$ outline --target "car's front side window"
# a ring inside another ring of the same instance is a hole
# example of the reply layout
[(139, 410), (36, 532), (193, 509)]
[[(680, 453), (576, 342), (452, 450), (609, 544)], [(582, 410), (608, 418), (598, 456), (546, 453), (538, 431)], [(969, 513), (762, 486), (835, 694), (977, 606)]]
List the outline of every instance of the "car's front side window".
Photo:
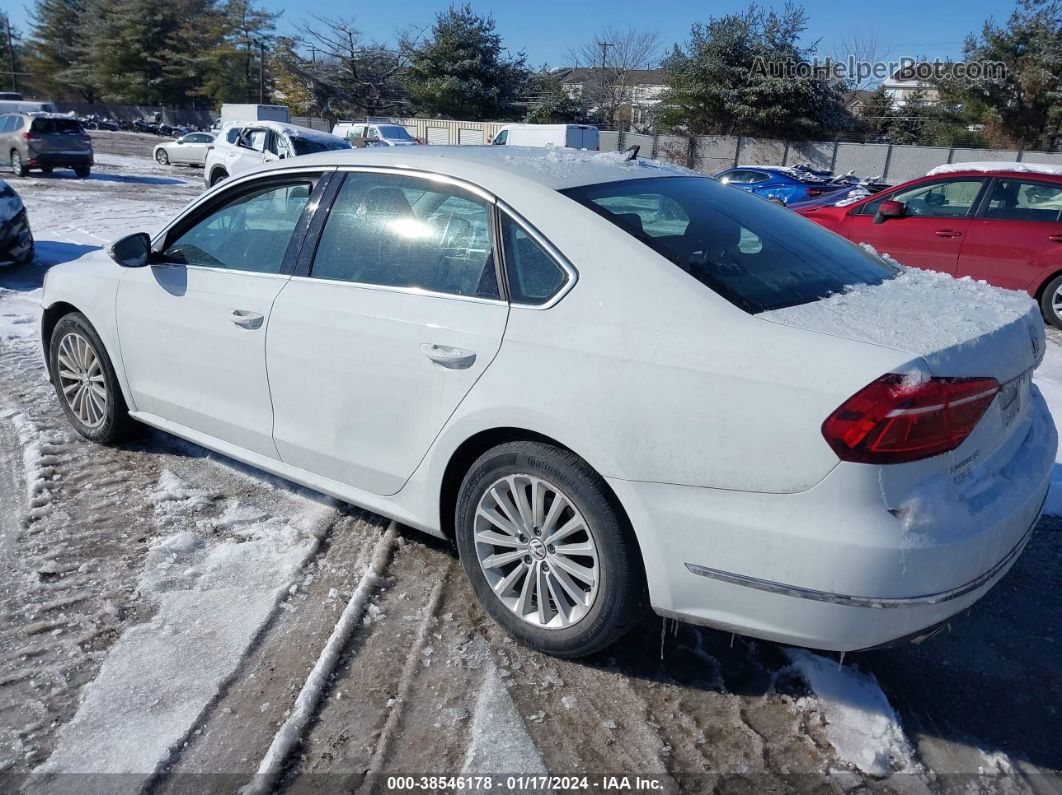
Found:
[(168, 243), (162, 254), (162, 260), (172, 263), (260, 273), (279, 273), (282, 269), (286, 251), (300, 217), (309, 199), (314, 185), (307, 178), (253, 189), (244, 192), (199, 220)]
[(883, 201), (890, 200), (899, 201), (905, 205), (905, 215), (916, 217), (964, 217), (969, 214), (982, 188), (984, 180), (976, 177), (925, 183), (877, 197), (861, 207), (860, 214), (874, 215)]
[(458, 187), (414, 177), (353, 172), (347, 174), (322, 232), (311, 271), (311, 277), (373, 285), (420, 289), (454, 295), (497, 298), (499, 293), (491, 247), (489, 206), (484, 200)]

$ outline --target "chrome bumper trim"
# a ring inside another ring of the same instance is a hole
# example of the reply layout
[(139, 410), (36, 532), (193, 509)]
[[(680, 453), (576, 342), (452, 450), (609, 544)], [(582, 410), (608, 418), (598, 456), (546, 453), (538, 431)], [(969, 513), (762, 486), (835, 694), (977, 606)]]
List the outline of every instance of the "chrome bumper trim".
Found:
[(686, 568), (694, 574), (732, 584), (786, 596), (834, 604), (867, 608), (898, 608), (937, 604), (958, 598), (979, 588), (992, 579), (1019, 556), (1030, 539), (1040, 518), (1046, 494), (1035, 519), (1020, 540), (1005, 556), (989, 569), (974, 579), (958, 587), (937, 593), (911, 597), (864, 597), (816, 590), (733, 573), (685, 562)]

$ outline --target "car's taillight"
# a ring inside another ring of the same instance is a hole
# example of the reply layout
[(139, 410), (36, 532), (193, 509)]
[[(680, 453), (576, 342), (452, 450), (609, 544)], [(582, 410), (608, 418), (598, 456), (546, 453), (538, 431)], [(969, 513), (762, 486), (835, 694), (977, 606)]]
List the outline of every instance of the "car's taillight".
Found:
[(823, 435), (838, 457), (845, 461), (880, 464), (907, 462), (934, 456), (954, 449), (962, 443), (979, 421), (999, 390), (999, 383), (994, 378), (933, 378), (915, 382), (896, 374), (888, 374), (871, 383), (847, 400), (826, 419), (822, 426)]
[(78, 137), (80, 141), (86, 143), (91, 143), (91, 136), (87, 134), (82, 134)]

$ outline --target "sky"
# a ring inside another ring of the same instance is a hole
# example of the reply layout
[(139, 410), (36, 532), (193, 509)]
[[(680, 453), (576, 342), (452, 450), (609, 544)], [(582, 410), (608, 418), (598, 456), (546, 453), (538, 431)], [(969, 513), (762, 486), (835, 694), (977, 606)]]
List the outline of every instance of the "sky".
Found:
[[(700, 4), (676, 0), (537, 0), (503, 3), (471, 2), (479, 13), (492, 13), (506, 45), (513, 52), (524, 49), (533, 68), (546, 63), (554, 67), (566, 65), (566, 51), (584, 41), (593, 39), (600, 27), (610, 24), (621, 29), (633, 25), (658, 32), (665, 47), (685, 40), (692, 22), (744, 9), (747, 0), (714, 0)], [(833, 55), (851, 36), (876, 39), (878, 59), (894, 60), (900, 57), (959, 58), (966, 34), (980, 31), (984, 21), (993, 14), (1002, 23), (1013, 8), (1012, 0), (971, 0), (906, 4), (880, 0), (818, 0), (804, 4), (809, 18), (805, 44), (821, 38), (820, 54)], [(356, 3), (345, 0), (315, 0), (311, 3), (290, 3), (283, 0), (258, 0), (266, 7), (283, 13), (277, 32), (288, 33), (312, 11), (330, 17), (353, 18), (367, 39), (393, 43), (396, 32), (414, 25), (430, 25), (436, 13), (450, 6), (449, 0), (408, 0)], [(9, 7), (12, 23), (25, 32), (30, 0), (14, 0)], [(781, 8), (783, 2), (761, 2), (764, 6)]]

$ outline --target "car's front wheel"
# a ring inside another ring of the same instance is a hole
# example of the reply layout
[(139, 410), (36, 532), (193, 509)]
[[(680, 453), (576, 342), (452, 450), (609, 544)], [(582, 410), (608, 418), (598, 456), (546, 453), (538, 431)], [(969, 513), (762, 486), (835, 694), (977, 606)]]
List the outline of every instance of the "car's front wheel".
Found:
[(1046, 321), (1057, 328), (1062, 328), (1062, 274), (1059, 274), (1048, 282), (1041, 295), (1041, 311)]
[(72, 426), (84, 437), (95, 442), (110, 443), (119, 440), (127, 431), (130, 423), (126, 406), (111, 362), (97, 333), (84, 315), (73, 312), (62, 317), (54, 328), (49, 347), (49, 358), (51, 378), (63, 410)]
[(218, 169), (211, 173), (210, 184), (211, 188), (228, 177), (227, 172), (223, 169)]
[(158, 164), (163, 165), (168, 165), (170, 161), (169, 160), (168, 155), (164, 149), (158, 149), (155, 154), (155, 158)]
[(455, 518), (457, 542), (462, 564), (482, 607), (513, 636), (538, 650), (561, 657), (580, 657), (601, 650), (619, 639), (644, 614), (647, 602), (643, 568), (634, 533), (599, 475), (574, 453), (540, 442), (518, 441), (500, 445), (483, 454), (467, 472), (459, 494)]
[(74, 168), (75, 175), (79, 178), (84, 179), (88, 178), (90, 175), (92, 169), (88, 166), (79, 166)]

